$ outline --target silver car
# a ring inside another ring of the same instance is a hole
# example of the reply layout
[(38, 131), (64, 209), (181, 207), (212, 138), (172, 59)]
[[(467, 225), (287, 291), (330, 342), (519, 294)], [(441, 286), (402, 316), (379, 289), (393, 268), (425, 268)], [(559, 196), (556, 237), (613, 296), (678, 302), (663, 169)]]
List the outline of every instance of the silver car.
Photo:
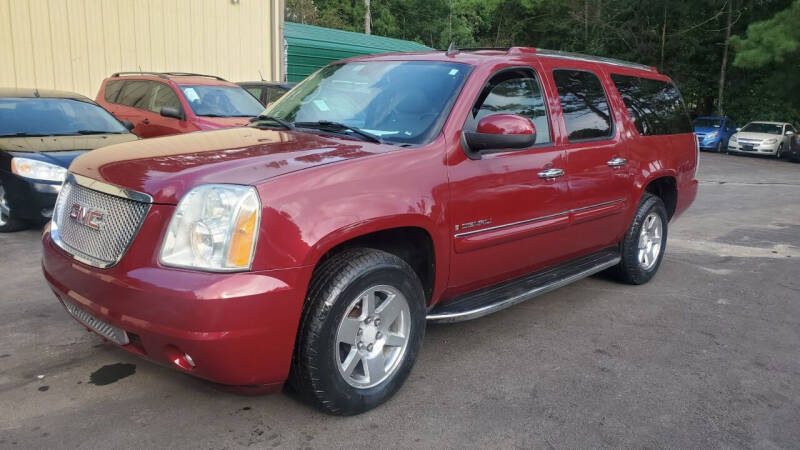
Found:
[(777, 156), (777, 158), (781, 158), (788, 153), (790, 147), (791, 139), (796, 133), (794, 126), (789, 123), (773, 122), (750, 122), (730, 138), (728, 145), (728, 153), (744, 153)]

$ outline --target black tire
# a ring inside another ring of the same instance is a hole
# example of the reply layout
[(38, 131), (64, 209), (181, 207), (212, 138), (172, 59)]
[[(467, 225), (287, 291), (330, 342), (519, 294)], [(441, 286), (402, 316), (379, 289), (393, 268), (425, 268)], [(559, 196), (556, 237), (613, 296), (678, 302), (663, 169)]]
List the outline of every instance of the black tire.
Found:
[(715, 153), (723, 153), (723, 147), (722, 140), (719, 140), (717, 145), (715, 149)]
[(776, 159), (780, 160), (783, 159), (784, 144), (782, 143), (781, 143), (778, 148), (776, 152)]
[[(618, 280), (629, 284), (638, 285), (648, 282), (655, 274), (660, 266), (665, 253), (668, 234), (668, 216), (663, 201), (658, 197), (646, 192), (641, 199), (633, 221), (620, 244), (621, 262), (612, 269), (612, 273)], [(639, 243), (640, 235), (645, 219), (652, 213), (657, 214), (661, 220), (662, 227), (660, 252), (651, 267), (645, 269), (639, 261)]]
[[(304, 398), (326, 412), (337, 415), (352, 415), (362, 413), (380, 405), (398, 391), (410, 373), (422, 344), (425, 330), (425, 296), (421, 282), (411, 267), (403, 260), (393, 254), (373, 249), (357, 248), (344, 251), (322, 263), (315, 271), (310, 284), (296, 344), (289, 381), (292, 387)], [(387, 379), (372, 387), (355, 387), (348, 383), (340, 372), (334, 356), (340, 345), (337, 336), (338, 326), (351, 304), (363, 292), (377, 285), (388, 285), (399, 291), (406, 298), (410, 313), (410, 329), (405, 351), (395, 369)]]
[[(27, 222), (15, 216), (15, 215), (12, 209), (8, 215), (0, 212), (0, 233), (19, 231), (28, 227)], [(5, 203), (5, 189), (0, 181), (0, 203)]]

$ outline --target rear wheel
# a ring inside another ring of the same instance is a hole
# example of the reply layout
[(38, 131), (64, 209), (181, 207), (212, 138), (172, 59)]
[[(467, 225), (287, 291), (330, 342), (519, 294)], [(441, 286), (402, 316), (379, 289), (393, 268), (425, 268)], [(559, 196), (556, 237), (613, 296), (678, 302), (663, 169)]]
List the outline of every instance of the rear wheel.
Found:
[(299, 393), (325, 411), (337, 415), (357, 414), (376, 407), (392, 396), (401, 386), (410, 372), (422, 343), (425, 326), (425, 298), (422, 286), (414, 271), (406, 262), (394, 255), (374, 249), (352, 249), (341, 253), (327, 260), (317, 269), (310, 285), (295, 351), (290, 382)]
[(660, 266), (663, 257), (666, 244), (668, 227), (668, 218), (665, 206), (660, 198), (646, 192), (641, 200), (633, 221), (621, 243), (621, 263), (612, 270), (619, 280), (631, 284), (644, 284), (654, 276)]
[(1, 181), (0, 183), (0, 232), (11, 232), (21, 230), (26, 227), (26, 223), (22, 219), (16, 218), (8, 203), (5, 189)]

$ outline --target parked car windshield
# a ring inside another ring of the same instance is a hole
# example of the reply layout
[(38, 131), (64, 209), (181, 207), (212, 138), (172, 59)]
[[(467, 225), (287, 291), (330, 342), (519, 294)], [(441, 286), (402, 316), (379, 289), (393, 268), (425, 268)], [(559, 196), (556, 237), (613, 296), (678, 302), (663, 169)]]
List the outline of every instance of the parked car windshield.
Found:
[(98, 105), (75, 99), (57, 98), (0, 98), (0, 136), (37, 136), (128, 133), (127, 129), (108, 112)]
[(251, 95), (239, 86), (200, 85), (181, 85), (180, 88), (195, 115), (209, 117), (250, 117), (258, 115), (263, 109), (263, 105)]
[(781, 135), (782, 133), (782, 126), (778, 124), (760, 123), (750, 123), (740, 130), (742, 132), (763, 133)]
[(701, 118), (697, 118), (699, 119), (695, 119), (694, 124), (695, 127), (712, 127), (717, 128), (721, 127), (722, 121), (721, 119)]
[(349, 63), (330, 65), (312, 75), (269, 107), (265, 114), (291, 122), (311, 122), (326, 121), (337, 122), (360, 129), (389, 142), (415, 144), (426, 143), (438, 134), (463, 83), (470, 70), (469, 66), (459, 63), (428, 61), (355, 61)]

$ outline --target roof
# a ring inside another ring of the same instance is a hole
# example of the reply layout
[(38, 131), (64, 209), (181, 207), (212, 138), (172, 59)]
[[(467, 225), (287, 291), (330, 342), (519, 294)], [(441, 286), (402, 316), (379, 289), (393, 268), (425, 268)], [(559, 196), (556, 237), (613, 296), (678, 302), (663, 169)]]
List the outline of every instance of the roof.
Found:
[(0, 98), (57, 98), (74, 99), (83, 101), (94, 102), (87, 97), (77, 93), (66, 91), (47, 89), (25, 88), (0, 88)]
[(534, 57), (543, 58), (568, 60), (593, 63), (614, 66), (633, 71), (651, 74), (656, 78), (667, 78), (653, 67), (637, 63), (603, 57), (528, 47), (511, 47), (509, 48), (495, 48), (465, 49), (449, 51), (420, 52), (404, 53), (391, 53), (368, 56), (358, 56), (350, 59), (355, 60), (397, 60), (442, 61), (456, 62), (473, 65), (485, 64), (487, 62), (503, 62), (512, 61), (516, 58)]
[(791, 123), (787, 122), (783, 122), (765, 121), (750, 121), (752, 122), (748, 122), (748, 124), (752, 124), (756, 123), (760, 124), (779, 125), (791, 125)]

